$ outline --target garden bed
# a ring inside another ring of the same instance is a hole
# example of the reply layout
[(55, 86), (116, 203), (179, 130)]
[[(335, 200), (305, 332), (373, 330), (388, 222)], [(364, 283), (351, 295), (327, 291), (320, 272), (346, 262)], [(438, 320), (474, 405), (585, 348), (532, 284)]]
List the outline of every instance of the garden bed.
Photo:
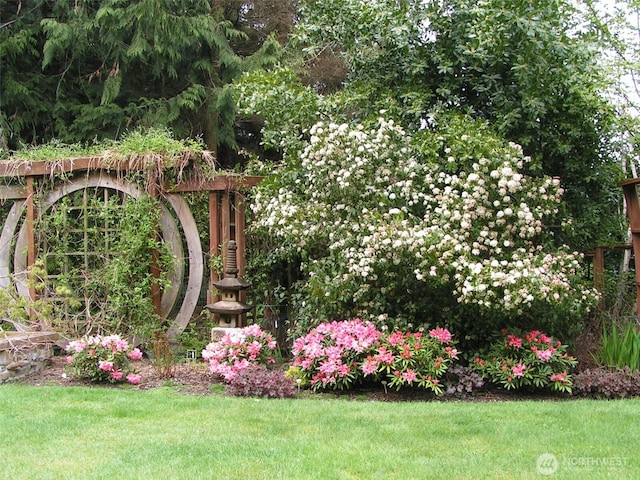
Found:
[[(136, 369), (142, 376), (141, 384), (134, 386), (125, 385), (119, 386), (107, 385), (101, 386), (70, 376), (67, 371), (66, 357), (58, 355), (48, 359), (46, 367), (14, 381), (16, 383), (38, 386), (93, 386), (97, 388), (128, 388), (144, 390), (161, 387), (171, 387), (180, 393), (187, 395), (206, 395), (223, 394), (224, 388), (219, 378), (209, 373), (209, 365), (199, 361), (177, 363), (173, 376), (166, 378), (159, 376), (154, 365), (146, 358), (136, 364)], [(357, 387), (350, 391), (333, 391), (321, 392), (301, 391), (300, 398), (308, 397), (358, 401), (404, 402), (409, 401), (459, 401), (490, 402), (531, 400), (560, 401), (573, 398), (567, 394), (548, 392), (534, 392), (510, 391), (494, 388), (483, 388), (472, 394), (461, 397), (444, 395), (439, 396), (422, 389), (415, 388), (396, 391), (392, 389), (385, 390), (377, 385)]]

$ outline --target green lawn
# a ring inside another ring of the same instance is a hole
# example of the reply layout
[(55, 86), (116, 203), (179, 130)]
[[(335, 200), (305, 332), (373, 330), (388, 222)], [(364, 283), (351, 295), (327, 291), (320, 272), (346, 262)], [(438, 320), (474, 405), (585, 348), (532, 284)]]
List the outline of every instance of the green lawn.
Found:
[(610, 401), (532, 401), (489, 403), (453, 402), (415, 402), (391, 403), (329, 399), (260, 400), (213, 395), (205, 397), (185, 396), (166, 388), (143, 391), (131, 388), (40, 387), (6, 384), (0, 386), (0, 478), (37, 480), (54, 479), (387, 479), (508, 479), (553, 478), (569, 479), (640, 478), (640, 400)]

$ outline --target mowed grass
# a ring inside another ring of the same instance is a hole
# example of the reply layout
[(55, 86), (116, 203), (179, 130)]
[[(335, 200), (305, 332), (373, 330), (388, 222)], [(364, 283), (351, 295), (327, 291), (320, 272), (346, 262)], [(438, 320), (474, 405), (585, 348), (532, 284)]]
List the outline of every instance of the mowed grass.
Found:
[[(554, 478), (571, 479), (640, 478), (640, 400), (608, 401), (580, 400), (565, 401), (477, 402), (413, 402), (393, 403), (323, 399), (260, 400), (216, 395), (201, 397), (180, 395), (167, 387), (142, 391), (133, 388), (39, 387), (6, 384), (0, 386), (0, 479), (244, 479), (507, 479)], [(537, 461), (542, 454), (548, 454), (543, 463)]]

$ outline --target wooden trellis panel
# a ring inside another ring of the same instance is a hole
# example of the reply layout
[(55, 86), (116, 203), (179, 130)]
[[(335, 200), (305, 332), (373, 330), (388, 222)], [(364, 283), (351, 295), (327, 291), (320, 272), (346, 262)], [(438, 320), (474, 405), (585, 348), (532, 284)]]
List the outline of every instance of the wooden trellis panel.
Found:
[[(237, 245), (237, 261), (240, 275), (244, 275), (246, 267), (245, 256), (245, 236), (244, 197), (241, 191), (249, 189), (261, 181), (261, 177), (224, 174), (209, 180), (182, 179), (170, 187), (153, 181), (147, 182), (151, 186), (148, 193), (157, 198), (162, 198), (170, 203), (176, 211), (188, 210), (187, 204), (179, 197), (182, 192), (209, 192), (209, 230), (210, 244), (208, 248), (209, 255), (217, 256), (225, 254), (219, 249), (231, 240), (235, 240)], [(34, 227), (37, 209), (34, 199), (35, 182), (41, 177), (53, 178), (54, 174), (90, 171), (99, 176), (109, 177), (111, 172), (142, 171), (147, 168), (142, 162), (132, 161), (115, 162), (98, 157), (66, 159), (51, 162), (14, 162), (0, 163), (0, 178), (26, 178), (25, 185), (11, 185), (0, 188), (0, 200), (18, 200), (16, 211), (27, 210), (25, 219), (27, 252), (25, 271), (35, 263), (37, 255)], [(183, 307), (179, 311), (180, 320), (173, 324), (169, 330), (170, 336), (177, 336), (187, 325), (197, 301), (199, 289), (191, 279), (198, 275), (202, 276), (202, 260), (191, 257), (200, 256), (201, 249), (191, 246), (200, 243), (196, 225), (189, 211), (182, 221), (191, 263), (199, 264), (189, 275), (189, 283)], [(156, 310), (159, 314), (163, 307), (161, 298), (162, 292), (156, 290), (150, 293), (153, 297)], [(212, 283), (218, 279), (213, 271), (208, 280), (209, 285), (208, 292), (212, 294)], [(36, 292), (31, 287), (28, 294), (31, 298), (36, 298)], [(1, 269), (7, 269), (10, 262), (2, 260)], [(158, 274), (157, 266), (150, 265), (151, 272)], [(3, 231), (3, 236), (8, 237), (10, 232)], [(186, 161), (180, 168), (188, 166)], [(149, 175), (158, 175), (152, 171)]]

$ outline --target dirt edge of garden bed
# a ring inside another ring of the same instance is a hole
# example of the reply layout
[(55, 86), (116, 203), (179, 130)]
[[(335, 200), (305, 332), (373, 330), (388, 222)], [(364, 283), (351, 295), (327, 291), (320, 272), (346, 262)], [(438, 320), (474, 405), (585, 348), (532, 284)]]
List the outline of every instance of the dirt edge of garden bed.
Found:
[[(507, 391), (502, 389), (484, 387), (468, 395), (435, 395), (422, 389), (404, 389), (400, 391), (391, 390), (376, 386), (361, 386), (348, 391), (336, 391), (314, 392), (301, 389), (298, 398), (321, 398), (360, 401), (402, 402), (407, 401), (441, 401), (492, 402), (529, 400), (544, 401), (563, 401), (582, 397), (572, 396), (567, 394), (544, 391), (535, 392)], [(145, 390), (162, 387), (169, 387), (179, 393), (186, 395), (227, 395), (220, 379), (209, 372), (208, 365), (200, 361), (176, 363), (169, 375), (163, 373), (147, 358), (135, 364), (135, 369), (142, 379), (139, 385), (127, 385), (126, 388)], [(73, 377), (68, 370), (65, 357), (60, 355), (51, 357), (43, 369), (8, 383), (40, 387), (49, 386), (71, 387), (76, 386), (89, 386), (97, 388), (123, 388), (119, 385), (96, 385), (84, 380)]]

